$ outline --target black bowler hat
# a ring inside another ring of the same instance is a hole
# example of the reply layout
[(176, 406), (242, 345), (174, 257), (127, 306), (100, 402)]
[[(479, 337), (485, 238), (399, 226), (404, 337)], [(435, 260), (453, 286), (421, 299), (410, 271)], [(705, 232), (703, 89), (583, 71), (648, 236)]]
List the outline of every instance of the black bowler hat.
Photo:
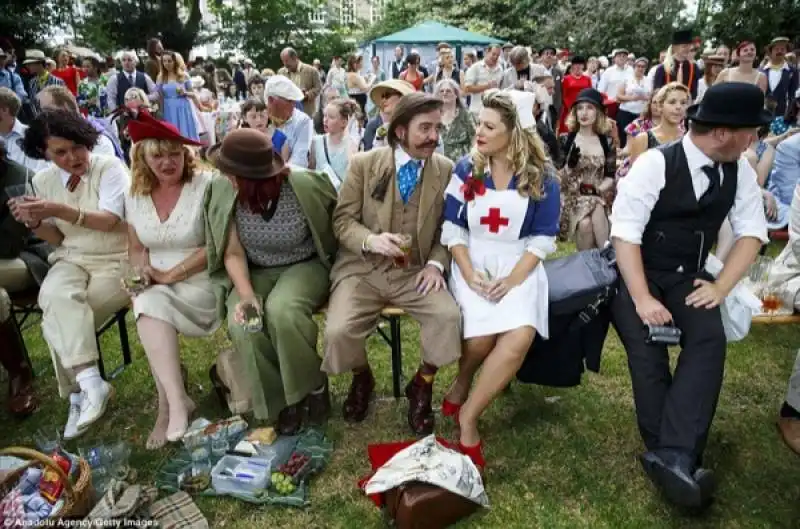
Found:
[(690, 29), (683, 29), (683, 30), (674, 31), (671, 44), (674, 45), (687, 44), (691, 44), (694, 42), (693, 31)]
[(570, 64), (581, 64), (586, 65), (587, 61), (585, 57), (580, 55), (574, 55), (570, 60)]
[(584, 88), (578, 95), (573, 105), (574, 106), (581, 102), (587, 102), (592, 104), (602, 111), (606, 111), (605, 110), (603, 95), (599, 91), (593, 88)]
[(733, 82), (712, 85), (705, 93), (701, 103), (693, 105), (686, 111), (688, 119), (705, 125), (718, 126), (726, 128), (750, 128), (763, 126), (771, 122), (772, 114), (764, 108), (764, 95), (760, 88), (751, 83)]
[(541, 54), (548, 50), (552, 51), (554, 53), (552, 54), (557, 54), (557, 49), (553, 46), (548, 44), (539, 49), (539, 53)]

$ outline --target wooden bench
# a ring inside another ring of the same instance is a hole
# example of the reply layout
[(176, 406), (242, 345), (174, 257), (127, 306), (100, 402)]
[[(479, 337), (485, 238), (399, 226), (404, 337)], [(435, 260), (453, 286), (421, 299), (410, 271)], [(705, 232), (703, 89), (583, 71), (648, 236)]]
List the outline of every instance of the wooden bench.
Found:
[[(391, 349), (392, 380), (393, 386), (393, 394), (396, 399), (402, 397), (402, 383), (403, 379), (402, 368), (402, 340), (400, 322), (400, 318), (406, 315), (405, 311), (399, 308), (393, 307), (385, 307), (381, 313), (381, 318), (389, 324), (389, 332), (379, 326), (376, 330)], [(318, 310), (318, 314), (325, 314), (327, 311), (327, 305)]]
[[(125, 319), (130, 308), (126, 306), (107, 319), (96, 332), (96, 340), (98, 352), (98, 368), (102, 377), (107, 380), (115, 378), (132, 362), (129, 340)], [(17, 331), (22, 339), (24, 331), (32, 327), (35, 322), (31, 321), (31, 317), (43, 314), (38, 304), (38, 290), (31, 289), (20, 293), (10, 294), (12, 305), (12, 311)], [(123, 362), (107, 376), (100, 343), (100, 337), (115, 324), (118, 326)], [(32, 365), (25, 343), (23, 339), (24, 352), (29, 365)]]
[(796, 313), (789, 315), (790, 314), (772, 316), (766, 315), (753, 316), (752, 323), (757, 324), (794, 324), (800, 323), (800, 314)]

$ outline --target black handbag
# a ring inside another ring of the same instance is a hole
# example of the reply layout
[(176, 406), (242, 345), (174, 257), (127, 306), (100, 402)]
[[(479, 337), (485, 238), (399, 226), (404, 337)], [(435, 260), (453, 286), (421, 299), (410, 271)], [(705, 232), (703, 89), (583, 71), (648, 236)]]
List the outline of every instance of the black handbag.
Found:
[(585, 369), (599, 372), (602, 351), (611, 320), (610, 304), (618, 290), (618, 282), (613, 283), (557, 302), (551, 302), (549, 308), (549, 339), (544, 339), (538, 333), (517, 373), (517, 379), (522, 382), (555, 387), (571, 387), (579, 385)]
[(608, 287), (617, 281), (618, 275), (614, 248), (609, 245), (602, 249), (593, 249), (577, 252), (564, 257), (544, 261), (543, 266), (548, 278), (549, 302), (553, 303), (572, 298), (578, 298), (583, 295), (595, 292), (604, 287)]

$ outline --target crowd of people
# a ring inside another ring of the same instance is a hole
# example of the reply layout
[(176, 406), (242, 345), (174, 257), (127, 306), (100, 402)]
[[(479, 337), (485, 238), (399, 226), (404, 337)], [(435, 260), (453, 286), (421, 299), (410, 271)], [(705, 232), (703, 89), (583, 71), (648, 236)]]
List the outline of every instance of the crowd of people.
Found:
[[(325, 422), (330, 414), (329, 375), (353, 374), (341, 414), (349, 422), (365, 421), (376, 385), (364, 345), (387, 304), (401, 308), (420, 324), (421, 364), (406, 388), (409, 428), (419, 436), (435, 431), (432, 390), (438, 368), (458, 361), (458, 376), (447, 391), (440, 410), (459, 424), (458, 448), (482, 468), (485, 464), (479, 417), (516, 375), (537, 335), (548, 338), (548, 278), (542, 265), (560, 239), (574, 241), (579, 251), (615, 245), (622, 282), (612, 305), (614, 324), (628, 355), (638, 422), (647, 451), (641, 458), (644, 471), (674, 504), (695, 508), (707, 505), (713, 493), (713, 474), (701, 464), (722, 381), (726, 341), (719, 307), (768, 240), (766, 229), (800, 225), (797, 69), (788, 57), (788, 38), (770, 42), (764, 69), (755, 68), (755, 45), (746, 42), (695, 61), (692, 32), (678, 30), (660, 65), (616, 48), (610, 67), (600, 59), (561, 55), (555, 47), (490, 46), (479, 55), (464, 53), (464, 70), (455, 63), (456, 48), (440, 43), (434, 65), (424, 66), (418, 53), (399, 48), (385, 73), (375, 56), (366, 75), (362, 57), (334, 58), (328, 72), (303, 62), (292, 47), (281, 51), (282, 70), (257, 72), (249, 60), (227, 77), (200, 59), (189, 73), (180, 55), (151, 40), (143, 70), (134, 51), (121, 53), (119, 71), (87, 58), (79, 69), (60, 51), (51, 70), (42, 51), (27, 50), (21, 63), (31, 77), (22, 82), (13, 53), (0, 54), (0, 135), (4, 140), (2, 166), (4, 254), (0, 255), (0, 334), (12, 344), (2, 359), (11, 376), (10, 411), (25, 416), (37, 407), (31, 372), (11, 317), (9, 294), (37, 288), (43, 334), (51, 353), (61, 397), (70, 402), (63, 438), (78, 438), (103, 416), (113, 398), (113, 386), (100, 376), (95, 329), (129, 302), (157, 389), (158, 413), (146, 447), (154, 450), (184, 437), (194, 406), (184, 387), (178, 336), (207, 336), (226, 324), (234, 350), (219, 354), (211, 375), (234, 413), (249, 412), (288, 435)], [(241, 124), (212, 145), (198, 113), (217, 104), (228, 83), (241, 100)], [(800, 454), (800, 354), (780, 423), (786, 442)], [(683, 333), (679, 368), (671, 375), (666, 346), (649, 342), (643, 326), (673, 322)], [(323, 356), (318, 355), (315, 312), (327, 303)], [(725, 266), (716, 280), (702, 266), (714, 245)], [(782, 258), (790, 277), (800, 276), (794, 242)], [(137, 270), (144, 288), (122, 287), (130, 268)]]

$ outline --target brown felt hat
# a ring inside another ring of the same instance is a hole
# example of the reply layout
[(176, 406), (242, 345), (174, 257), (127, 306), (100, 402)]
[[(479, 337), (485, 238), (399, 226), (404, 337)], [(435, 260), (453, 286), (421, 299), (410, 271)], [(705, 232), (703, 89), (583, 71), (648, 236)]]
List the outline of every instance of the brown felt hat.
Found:
[(226, 174), (248, 179), (261, 180), (273, 177), (284, 169), (284, 163), (279, 153), (275, 151), (269, 138), (261, 132), (251, 128), (240, 128), (228, 133), (223, 140), (210, 148), (207, 153), (208, 161), (222, 172)]

